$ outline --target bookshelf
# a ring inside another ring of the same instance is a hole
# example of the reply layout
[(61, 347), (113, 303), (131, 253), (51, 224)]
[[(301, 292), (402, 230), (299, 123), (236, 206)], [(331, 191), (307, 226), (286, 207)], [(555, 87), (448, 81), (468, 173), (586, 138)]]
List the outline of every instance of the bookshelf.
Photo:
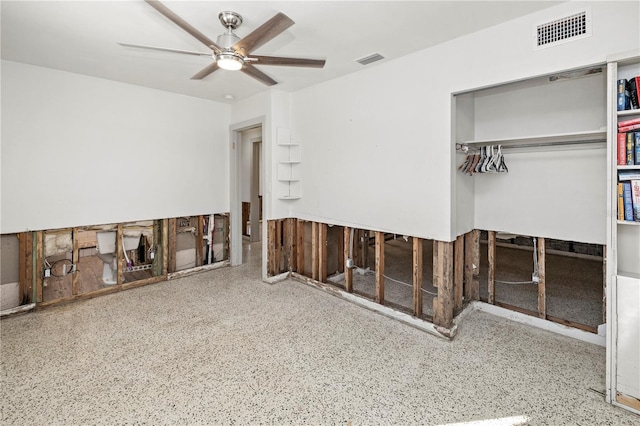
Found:
[(279, 160), (277, 164), (276, 178), (281, 188), (278, 194), (278, 199), (283, 200), (297, 200), (301, 198), (301, 178), (300, 174), (301, 154), (301, 148), (299, 143), (292, 141), (289, 129), (283, 128), (277, 128), (277, 146), (280, 151), (278, 155)]
[(612, 403), (640, 414), (640, 354), (637, 349), (640, 345), (640, 221), (619, 220), (618, 211), (618, 171), (640, 171), (640, 165), (618, 165), (617, 122), (640, 118), (640, 109), (617, 111), (617, 80), (623, 78), (627, 79), (640, 74), (640, 56), (635, 55), (611, 58), (607, 65), (608, 93), (608, 198), (609, 223), (607, 241), (607, 400)]

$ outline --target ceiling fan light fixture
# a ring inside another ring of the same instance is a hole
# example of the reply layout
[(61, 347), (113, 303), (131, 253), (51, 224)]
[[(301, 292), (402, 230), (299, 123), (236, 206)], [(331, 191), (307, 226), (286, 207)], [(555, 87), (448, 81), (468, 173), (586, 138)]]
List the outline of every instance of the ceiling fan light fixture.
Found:
[(243, 59), (237, 55), (230, 53), (220, 53), (216, 59), (219, 67), (226, 70), (240, 70), (244, 63)]

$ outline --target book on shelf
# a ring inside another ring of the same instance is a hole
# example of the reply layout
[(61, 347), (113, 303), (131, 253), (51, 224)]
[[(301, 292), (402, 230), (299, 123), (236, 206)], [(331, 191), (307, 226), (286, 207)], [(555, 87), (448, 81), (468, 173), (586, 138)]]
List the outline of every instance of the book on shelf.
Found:
[(620, 165), (626, 165), (626, 157), (627, 159), (626, 150), (626, 133), (618, 133), (617, 136), (617, 153), (618, 151), (617, 160), (617, 164)]
[(629, 109), (630, 103), (629, 92), (627, 86), (627, 79), (619, 79), (617, 82), (617, 111), (623, 111)]
[(631, 186), (631, 193), (633, 212), (634, 217), (636, 221), (640, 222), (640, 180), (633, 180), (630, 182)]
[(618, 220), (623, 221), (624, 221), (624, 199), (623, 190), (624, 186), (622, 182), (618, 182), (617, 186), (618, 202)]
[(639, 101), (638, 93), (638, 89), (640, 89), (640, 76), (635, 76), (627, 81), (626, 87), (629, 93), (630, 105), (630, 109), (636, 109), (640, 108)]
[(631, 182), (623, 182), (623, 190), (624, 212), (624, 221), (634, 221), (634, 214), (632, 192)]
[(640, 170), (619, 170), (618, 173), (618, 181), (623, 182), (625, 181), (638, 180), (640, 179)]
[(635, 165), (640, 165), (640, 130), (639, 132), (635, 132)]
[(635, 132), (627, 132), (626, 135), (626, 165), (635, 165)]
[(640, 124), (640, 117), (638, 118), (637, 118), (621, 121), (618, 122), (618, 128), (629, 126), (636, 124)]
[(628, 132), (636, 130), (640, 130), (640, 123), (636, 123), (636, 124), (627, 125), (627, 126), (618, 127), (618, 132)]

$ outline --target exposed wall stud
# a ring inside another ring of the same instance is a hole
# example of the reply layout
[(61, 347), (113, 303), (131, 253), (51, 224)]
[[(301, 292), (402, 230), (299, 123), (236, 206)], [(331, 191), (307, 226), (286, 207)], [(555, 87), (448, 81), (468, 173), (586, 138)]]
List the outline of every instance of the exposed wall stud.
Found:
[(268, 249), (267, 258), (267, 272), (268, 276), (276, 276), (276, 245), (276, 220), (269, 220), (267, 223), (267, 251)]
[(413, 247), (413, 308), (414, 316), (418, 317), (418, 318), (422, 316), (422, 293), (423, 271), (423, 242), (421, 238), (412, 237)]
[(282, 272), (282, 248), (283, 234), (282, 236), (283, 220), (276, 220), (275, 223), (276, 226), (275, 231), (276, 232), (274, 241), (275, 241), (275, 251), (274, 268), (275, 266), (274, 272), (276, 276)]
[(20, 300), (21, 304), (32, 303), (33, 275), (33, 236), (31, 232), (18, 233), (19, 245), (19, 282)]
[(545, 239), (540, 236), (537, 240), (538, 264), (538, 275), (539, 279), (538, 286), (538, 311), (539, 317), (545, 319), (547, 315), (546, 310), (546, 254)]
[(318, 223), (318, 228), (318, 280), (324, 283), (327, 281), (327, 224), (323, 223)]
[(168, 272), (172, 273), (176, 271), (176, 267), (177, 261), (176, 257), (177, 247), (177, 218), (171, 218), (168, 225), (169, 227), (168, 234), (168, 254), (169, 258), (168, 263)]
[(319, 262), (318, 242), (319, 238), (319, 231), (317, 222), (312, 222), (312, 242), (311, 246), (312, 250), (312, 279), (318, 280), (319, 276), (318, 274)]
[(375, 262), (376, 276), (375, 297), (375, 301), (380, 304), (384, 305), (384, 283), (384, 265), (385, 261), (384, 256), (384, 243), (385, 241), (383, 232), (375, 232)]
[(345, 279), (345, 288), (347, 292), (352, 293), (353, 291), (353, 269), (348, 267), (347, 264), (350, 254), (350, 240), (351, 228), (347, 227), (344, 227), (343, 232), (343, 238), (344, 242), (343, 247), (344, 251), (343, 253), (344, 261), (345, 269), (344, 267)]
[(455, 253), (454, 266), (454, 310), (456, 314), (462, 311), (463, 305), (463, 293), (464, 271), (464, 235), (457, 236), (454, 246)]
[(479, 274), (479, 230), (473, 230), (465, 235), (465, 259), (464, 282), (464, 295), (467, 302), (479, 300), (479, 283), (476, 278)]
[[(162, 247), (162, 271), (160, 275), (165, 277), (168, 273), (169, 255), (169, 237), (168, 239), (169, 231), (169, 223), (168, 219), (163, 219), (161, 223), (162, 229), (161, 241)], [(213, 231), (212, 234), (213, 237)]]
[(297, 218), (296, 223), (296, 271), (303, 276), (304, 272), (304, 221)]
[(123, 228), (122, 223), (117, 224), (116, 242), (117, 276), (117, 285), (119, 286), (123, 284), (124, 280), (124, 272), (125, 266), (123, 257)]
[(37, 231), (36, 236), (36, 290), (36, 302), (43, 302), (43, 284), (44, 262), (44, 231)]
[(453, 325), (454, 309), (454, 274), (453, 270), (454, 246), (453, 242), (436, 241), (438, 254), (436, 267), (433, 274), (439, 276), (438, 296), (433, 299), (433, 309), (434, 315), (433, 320), (434, 324), (445, 328), (449, 328)]
[(79, 247), (78, 232), (78, 228), (73, 228), (72, 233), (73, 249), (72, 258), (72, 262), (76, 270), (72, 274), (72, 295), (75, 296), (79, 293), (79, 275), (78, 271), (79, 255)]
[(204, 252), (203, 237), (204, 239), (203, 230), (203, 215), (198, 215), (196, 221), (197, 225), (196, 226), (196, 248), (195, 246), (196, 254), (196, 267), (202, 266), (204, 262), (203, 263), (204, 256)]
[(488, 231), (488, 303), (495, 304), (495, 282), (496, 260), (496, 231)]

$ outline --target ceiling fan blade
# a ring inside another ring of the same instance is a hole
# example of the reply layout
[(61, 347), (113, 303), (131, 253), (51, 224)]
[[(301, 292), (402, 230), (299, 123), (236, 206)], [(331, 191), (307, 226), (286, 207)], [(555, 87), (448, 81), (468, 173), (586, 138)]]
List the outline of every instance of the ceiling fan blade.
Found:
[(145, 0), (147, 3), (163, 15), (194, 37), (217, 53), (221, 51), (221, 47), (211, 40), (172, 11), (163, 4), (155, 0)]
[(254, 65), (264, 65), (285, 66), (306, 67), (319, 68), (323, 68), (325, 64), (326, 60), (321, 60), (298, 58), (276, 57), (271, 56), (251, 55), (249, 59), (256, 59), (256, 61), (251, 63)]
[(241, 71), (246, 74), (256, 79), (264, 84), (270, 86), (275, 85), (278, 83), (267, 75), (250, 64), (245, 63)]
[(125, 47), (129, 47), (145, 49), (150, 50), (162, 51), (199, 56), (213, 57), (211, 53), (198, 52), (179, 49), (166, 48), (153, 46), (132, 44), (126, 43), (117, 43), (120, 45)]
[(294, 21), (282, 12), (280, 12), (248, 35), (233, 45), (233, 50), (242, 50), (245, 55), (248, 55), (249, 53), (263, 45), (281, 33), (294, 24)]
[(206, 77), (214, 72), (219, 69), (217, 62), (213, 62), (200, 71), (192, 77), (191, 78), (191, 79), (196, 80), (200, 80)]

